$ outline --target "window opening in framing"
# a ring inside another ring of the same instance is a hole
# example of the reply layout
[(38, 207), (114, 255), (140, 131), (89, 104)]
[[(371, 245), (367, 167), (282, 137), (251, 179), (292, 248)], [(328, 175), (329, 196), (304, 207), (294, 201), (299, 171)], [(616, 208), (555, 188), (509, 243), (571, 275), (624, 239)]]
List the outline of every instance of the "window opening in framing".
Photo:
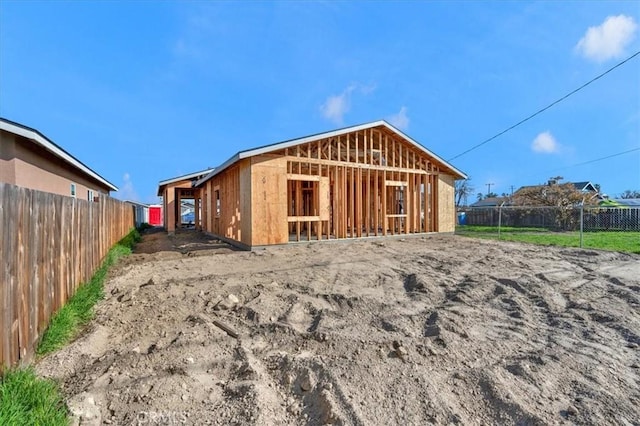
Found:
[(221, 213), (221, 206), (220, 191), (221, 190), (218, 189), (214, 190), (214, 194), (215, 212), (215, 217), (220, 217)]

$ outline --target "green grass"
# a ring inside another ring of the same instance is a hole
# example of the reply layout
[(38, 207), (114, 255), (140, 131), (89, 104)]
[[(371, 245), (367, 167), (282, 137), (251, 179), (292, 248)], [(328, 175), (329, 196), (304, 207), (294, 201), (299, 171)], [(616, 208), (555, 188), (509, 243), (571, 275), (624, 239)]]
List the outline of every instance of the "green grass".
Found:
[[(463, 226), (457, 226), (456, 232), (478, 232), (497, 233), (497, 226), (490, 226), (468, 225)], [(526, 232), (533, 232), (537, 233), (544, 232), (550, 232), (550, 230), (546, 228), (530, 227), (501, 227), (500, 229), (501, 233), (511, 233), (515, 232), (519, 233)]]
[[(0, 378), (0, 425), (37, 425), (46, 426), (69, 425), (68, 412), (58, 387), (53, 380), (38, 378), (31, 367), (5, 370)], [(60, 310), (53, 316), (36, 352), (41, 357), (64, 346), (77, 336), (83, 327), (94, 317), (94, 306), (104, 295), (103, 285), (109, 269), (119, 258), (130, 254), (133, 247), (140, 239), (140, 234), (134, 229), (110, 250), (102, 264), (94, 274), (90, 281), (80, 286), (76, 292)]]
[[(500, 229), (500, 240), (531, 243), (541, 245), (550, 245), (570, 247), (580, 247), (580, 232), (552, 232), (543, 228), (513, 228), (508, 227)], [(583, 232), (583, 248), (589, 248), (640, 254), (640, 232), (612, 232), (603, 231), (599, 232)], [(475, 226), (461, 226), (456, 229), (456, 234), (472, 237), (494, 239), (498, 238), (497, 227)]]
[(0, 378), (0, 425), (68, 425), (67, 412), (62, 396), (55, 382), (51, 380), (38, 378), (32, 368), (9, 370)]
[(110, 250), (102, 264), (88, 283), (82, 284), (64, 306), (53, 315), (40, 343), (36, 351), (38, 356), (43, 356), (63, 347), (77, 336), (81, 330), (93, 317), (94, 311), (93, 306), (104, 297), (103, 286), (108, 270), (118, 259), (131, 253), (131, 249), (140, 238), (138, 231), (133, 230)]

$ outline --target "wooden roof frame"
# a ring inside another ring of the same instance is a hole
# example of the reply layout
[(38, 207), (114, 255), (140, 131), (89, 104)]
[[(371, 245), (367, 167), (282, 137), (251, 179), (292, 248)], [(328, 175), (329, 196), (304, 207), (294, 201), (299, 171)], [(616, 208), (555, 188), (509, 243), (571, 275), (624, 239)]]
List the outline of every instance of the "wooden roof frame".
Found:
[(162, 187), (172, 183), (188, 180), (192, 180), (198, 178), (199, 176), (206, 175), (210, 173), (216, 169), (213, 168), (208, 168), (203, 170), (167, 179), (159, 182), (158, 185), (158, 191), (157, 195), (160, 196), (162, 195)]
[(399, 136), (415, 148), (431, 157), (442, 164), (453, 172), (460, 179), (466, 179), (467, 175), (401, 131), (384, 120), (380, 120), (372, 122), (321, 133), (281, 142), (238, 152), (221, 165), (210, 172), (207, 175), (195, 182), (194, 186), (199, 186), (242, 159), (258, 155), (272, 152), (298, 145), (323, 139), (335, 137), (350, 133), (377, 127), (383, 127)]

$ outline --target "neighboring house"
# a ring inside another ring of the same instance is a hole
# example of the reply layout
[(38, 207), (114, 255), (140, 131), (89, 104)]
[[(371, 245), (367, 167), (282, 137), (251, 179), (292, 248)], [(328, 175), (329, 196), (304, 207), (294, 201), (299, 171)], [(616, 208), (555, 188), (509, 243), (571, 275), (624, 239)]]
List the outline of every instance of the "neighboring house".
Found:
[(511, 205), (510, 197), (488, 197), (474, 203), (469, 206), (471, 208), (489, 208), (498, 207), (502, 205), (506, 206)]
[[(194, 182), (212, 172), (214, 168), (209, 168), (204, 170), (164, 180), (159, 182), (157, 195), (162, 196), (163, 202), (163, 223), (166, 231), (172, 233), (183, 224), (181, 207), (183, 199), (193, 199), (195, 205), (199, 205), (199, 199), (193, 186)], [(194, 218), (193, 222), (198, 227), (199, 218), (194, 213)]]
[(587, 181), (583, 182), (574, 182), (572, 183), (576, 189), (584, 193), (591, 193), (595, 194), (599, 193), (598, 189), (590, 182)]
[(195, 224), (195, 202), (182, 202), (181, 207), (181, 223), (184, 225), (188, 225), (190, 226)]
[(124, 201), (127, 203), (132, 205), (134, 213), (134, 218), (135, 226), (138, 227), (143, 223), (149, 223), (149, 205), (147, 204), (134, 201)]
[(11, 184), (32, 189), (93, 201), (97, 199), (100, 193), (107, 195), (112, 191), (117, 191), (117, 187), (112, 184), (41, 133), (36, 130), (8, 120), (0, 118), (0, 181)]
[(194, 185), (196, 200), (202, 199), (202, 220), (199, 224), (204, 231), (244, 248), (301, 241), (434, 232), (453, 232), (455, 228), (454, 181), (466, 175), (385, 121), (377, 121), (239, 152), (223, 164), (200, 179)]
[(623, 208), (630, 208), (628, 207), (640, 208), (640, 199), (636, 198), (637, 199), (608, 199), (600, 201), (599, 205), (600, 207)]
[[(604, 198), (599, 192), (595, 185), (588, 181), (582, 182), (567, 182), (574, 186), (576, 190), (577, 190), (586, 194), (590, 194), (600, 199)], [(524, 186), (518, 189), (513, 195), (517, 196), (519, 192), (525, 189), (534, 188), (539, 188), (542, 190), (548, 186), (559, 184), (564, 184), (566, 183), (561, 183), (554, 179), (550, 179), (547, 184), (543, 185), (538, 185)]]
[(138, 227), (144, 223), (154, 226), (163, 226), (162, 217), (162, 205), (151, 205), (134, 201), (125, 201), (132, 205), (134, 210), (134, 214), (135, 226)]

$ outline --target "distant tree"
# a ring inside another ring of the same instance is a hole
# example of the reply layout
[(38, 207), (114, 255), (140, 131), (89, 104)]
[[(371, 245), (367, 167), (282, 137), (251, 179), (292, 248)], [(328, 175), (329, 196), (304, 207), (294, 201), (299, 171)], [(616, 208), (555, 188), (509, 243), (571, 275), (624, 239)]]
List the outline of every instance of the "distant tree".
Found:
[(456, 206), (458, 207), (464, 204), (465, 206), (467, 203), (468, 197), (472, 195), (474, 189), (469, 182), (472, 179), (470, 178), (463, 180), (459, 180), (455, 182), (455, 194)]
[(486, 194), (485, 198), (493, 198), (498, 197), (498, 194), (497, 194), (493, 192), (490, 192)]
[(573, 219), (572, 210), (584, 201), (585, 205), (593, 205), (597, 204), (596, 198), (584, 193), (577, 189), (570, 183), (560, 183), (562, 177), (555, 177), (550, 179), (546, 185), (524, 187), (514, 194), (513, 201), (514, 205), (522, 206), (541, 207), (554, 207), (556, 211), (556, 225), (559, 227), (568, 227)]
[(560, 183), (561, 177), (555, 177), (550, 179), (546, 185), (524, 187), (514, 194), (514, 204), (526, 206), (571, 207), (580, 204), (584, 200), (585, 204), (596, 204), (597, 200), (577, 189), (570, 183)]
[(549, 185), (558, 184), (564, 179), (562, 176), (557, 176), (549, 178), (548, 183)]
[(477, 201), (480, 201), (484, 199), (484, 195), (481, 193), (477, 193)]
[(631, 199), (640, 198), (640, 190), (625, 190), (620, 196), (620, 198), (625, 199)]

